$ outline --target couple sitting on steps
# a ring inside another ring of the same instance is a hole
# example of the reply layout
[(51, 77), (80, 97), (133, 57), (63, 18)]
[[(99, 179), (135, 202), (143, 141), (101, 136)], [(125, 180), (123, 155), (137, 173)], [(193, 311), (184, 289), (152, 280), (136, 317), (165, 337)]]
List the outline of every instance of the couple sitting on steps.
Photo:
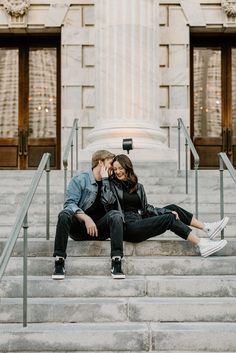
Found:
[[(122, 270), (123, 246), (123, 241), (138, 243), (170, 230), (180, 237), (198, 246), (201, 256), (206, 257), (220, 250), (227, 244), (227, 240), (213, 240), (226, 225), (230, 218), (226, 217), (217, 222), (209, 223), (203, 223), (193, 217), (193, 214), (176, 205), (169, 205), (162, 208), (156, 208), (148, 203), (143, 185), (139, 183), (131, 161), (128, 156), (121, 154), (116, 156), (105, 150), (99, 150), (93, 154), (91, 170), (83, 172), (72, 178), (68, 186), (63, 210), (59, 213), (54, 246), (55, 268), (52, 279), (65, 279), (65, 264), (68, 236), (77, 241), (82, 240), (104, 240), (111, 238), (111, 274), (113, 278), (118, 279), (126, 278)], [(206, 233), (207, 238), (200, 238), (194, 234), (190, 226), (200, 229)]]

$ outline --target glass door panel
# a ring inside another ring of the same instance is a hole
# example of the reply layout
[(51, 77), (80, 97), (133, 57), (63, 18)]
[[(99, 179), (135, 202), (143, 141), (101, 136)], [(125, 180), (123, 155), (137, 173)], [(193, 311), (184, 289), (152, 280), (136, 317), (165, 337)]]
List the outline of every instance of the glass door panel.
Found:
[(57, 81), (57, 56), (56, 49), (52, 48), (47, 48), (33, 49), (31, 48), (29, 52), (29, 137), (36, 138), (56, 138), (56, 111)]
[(56, 144), (57, 112), (57, 48), (29, 48), (29, 122), (28, 139), (29, 161), (29, 166), (33, 167), (40, 161), (41, 157), (44, 152), (49, 152), (52, 154), (52, 158), (55, 162)]
[(221, 47), (194, 47), (193, 52), (193, 112), (194, 116), (193, 135), (194, 143), (200, 156), (200, 167), (214, 167), (217, 165), (218, 161), (217, 153), (221, 151), (222, 139), (222, 110), (221, 59)]
[(10, 49), (0, 48), (0, 138), (12, 138), (18, 136), (18, 83), (19, 70), (18, 53), (18, 49)]
[(221, 52), (220, 48), (194, 48), (194, 137), (219, 137), (221, 133), (221, 108), (222, 104), (221, 99)]
[(18, 99), (19, 93), (18, 89), (19, 83), (19, 50), (14, 48), (0, 48), (0, 165), (4, 167), (17, 167), (18, 159)]

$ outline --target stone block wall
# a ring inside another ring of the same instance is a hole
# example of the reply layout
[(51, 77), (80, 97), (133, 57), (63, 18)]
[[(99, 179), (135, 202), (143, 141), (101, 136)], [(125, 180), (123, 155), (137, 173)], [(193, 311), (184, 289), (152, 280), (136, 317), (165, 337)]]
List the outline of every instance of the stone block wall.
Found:
[[(62, 60), (61, 64), (62, 70), (62, 126), (64, 130), (62, 134), (64, 141), (68, 135), (68, 129), (72, 124), (74, 118), (79, 118), (80, 133), (80, 148), (86, 147), (86, 135), (91, 130), (94, 125), (95, 113), (95, 30), (94, 3), (90, 1), (90, 3), (84, 4), (85, 3), (71, 5), (65, 17), (61, 31), (61, 38)], [(62, 140), (62, 147), (65, 143)]]

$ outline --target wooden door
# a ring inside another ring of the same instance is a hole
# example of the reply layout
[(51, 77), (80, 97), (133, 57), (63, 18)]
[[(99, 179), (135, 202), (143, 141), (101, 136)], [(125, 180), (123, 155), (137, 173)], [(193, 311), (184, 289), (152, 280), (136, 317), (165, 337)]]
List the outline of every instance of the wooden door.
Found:
[(236, 79), (236, 49), (232, 47), (235, 39), (231, 36), (222, 36), (218, 35), (209, 37), (193, 37), (191, 57), (191, 133), (194, 144), (200, 156), (200, 168), (218, 168), (219, 165), (218, 152), (226, 152), (231, 161), (236, 165), (236, 135), (236, 103), (235, 99)]
[(51, 166), (54, 168), (60, 168), (60, 59), (60, 45), (58, 37), (18, 36), (16, 37), (9, 37), (0, 39), (0, 93), (0, 168), (3, 169), (33, 169), (37, 167), (42, 156), (46, 152), (51, 153)]

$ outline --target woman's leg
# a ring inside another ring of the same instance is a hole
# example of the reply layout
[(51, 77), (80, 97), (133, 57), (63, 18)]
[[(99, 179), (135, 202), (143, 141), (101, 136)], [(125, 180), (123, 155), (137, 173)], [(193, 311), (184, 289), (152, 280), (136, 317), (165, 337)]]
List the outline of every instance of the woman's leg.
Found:
[(200, 221), (197, 219), (193, 217), (193, 214), (186, 210), (182, 208), (177, 205), (173, 204), (163, 207), (173, 211), (177, 212), (179, 217), (182, 222), (192, 227), (203, 230), (204, 228), (204, 224)]
[(200, 221), (193, 217), (191, 221), (190, 226), (195, 227), (195, 228), (203, 230), (204, 228), (204, 224)]
[(190, 233), (188, 237), (187, 238), (188, 241), (190, 242), (194, 245), (198, 245), (201, 239), (197, 236), (191, 233)]
[(170, 230), (182, 238), (186, 240), (190, 234), (191, 230), (188, 226), (179, 220), (177, 220), (174, 214), (169, 213), (163, 215), (146, 218), (133, 222), (126, 222), (125, 227), (124, 236), (124, 240), (131, 242), (141, 242), (152, 237), (162, 234), (167, 230)]

